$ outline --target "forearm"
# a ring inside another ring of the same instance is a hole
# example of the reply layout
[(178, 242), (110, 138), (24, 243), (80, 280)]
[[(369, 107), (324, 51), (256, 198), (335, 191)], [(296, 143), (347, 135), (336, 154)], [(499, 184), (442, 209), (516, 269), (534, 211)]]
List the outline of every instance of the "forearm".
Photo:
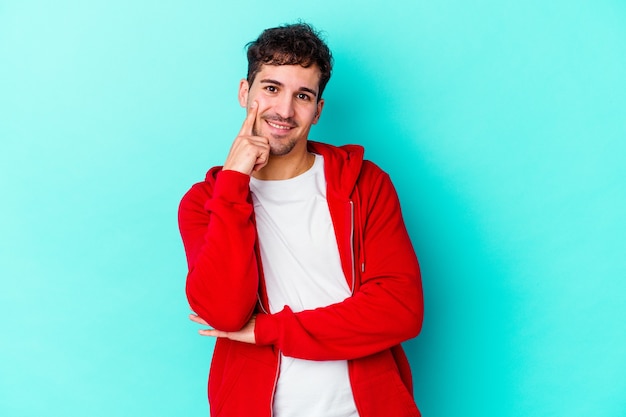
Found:
[(303, 359), (318, 360), (352, 359), (376, 353), (414, 337), (420, 332), (423, 318), (423, 299), (419, 276), (406, 276), (380, 279), (363, 286), (359, 292), (342, 302), (321, 308), (294, 313), (287, 307), (281, 312), (270, 315), (257, 315), (255, 334), (258, 344), (273, 344), (286, 355)]

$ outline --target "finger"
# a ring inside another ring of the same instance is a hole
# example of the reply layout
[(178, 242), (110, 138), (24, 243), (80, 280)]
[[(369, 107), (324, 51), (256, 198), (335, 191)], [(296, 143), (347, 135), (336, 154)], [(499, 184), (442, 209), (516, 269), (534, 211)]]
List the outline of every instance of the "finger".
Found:
[(208, 323), (203, 319), (197, 315), (195, 314), (190, 314), (189, 316), (190, 320), (194, 321), (196, 323), (203, 325), (208, 326)]
[(258, 104), (255, 100), (250, 106), (245, 120), (240, 131), (239, 136), (253, 136), (253, 130), (257, 115), (258, 111)]
[(198, 332), (201, 336), (220, 337), (227, 337), (227, 332), (225, 332), (213, 329), (202, 329), (204, 330), (199, 330)]
[(268, 149), (263, 150), (257, 157), (255, 164), (253, 168), (253, 171), (258, 171), (264, 167), (268, 163), (269, 159), (269, 146)]

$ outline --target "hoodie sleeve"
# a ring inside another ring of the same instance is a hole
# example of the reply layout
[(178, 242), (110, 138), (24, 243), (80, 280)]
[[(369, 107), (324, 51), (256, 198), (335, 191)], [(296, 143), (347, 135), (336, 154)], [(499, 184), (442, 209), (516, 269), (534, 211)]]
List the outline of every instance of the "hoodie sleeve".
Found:
[(185, 250), (188, 264), (188, 272), (186, 284), (186, 293), (191, 308), (195, 312), (214, 328), (225, 331), (238, 331), (248, 322), (256, 305), (258, 285), (258, 270), (254, 247), (256, 235), (253, 219), (253, 207), (249, 200), (249, 177), (236, 171), (220, 171), (213, 184), (212, 180), (213, 169), (207, 176), (207, 181), (194, 185), (185, 195), (181, 201), (179, 209), (179, 227)]
[[(352, 296), (339, 303), (324, 307), (295, 313), (287, 307), (275, 314), (257, 316), (255, 330), (257, 344), (274, 345), (288, 356), (311, 360), (331, 360), (360, 358), (384, 350), (416, 336), (421, 328), (423, 317), (423, 298), (419, 266), (403, 220), (397, 194), (387, 174), (377, 169), (377, 174), (361, 180), (362, 195), (361, 214), (363, 223), (361, 252), (365, 254), (363, 266), (364, 270), (360, 271), (360, 284)], [(370, 185), (363, 188), (363, 183)]]

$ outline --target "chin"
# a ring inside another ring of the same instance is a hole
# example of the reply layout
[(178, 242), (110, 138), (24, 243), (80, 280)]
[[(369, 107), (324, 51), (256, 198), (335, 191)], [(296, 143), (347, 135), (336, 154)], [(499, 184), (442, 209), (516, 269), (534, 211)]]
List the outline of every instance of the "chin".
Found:
[(277, 143), (272, 143), (273, 141), (270, 142), (270, 155), (275, 156), (283, 156), (289, 154), (293, 150), (296, 145), (297, 141), (294, 140), (290, 140), (286, 142), (281, 141)]

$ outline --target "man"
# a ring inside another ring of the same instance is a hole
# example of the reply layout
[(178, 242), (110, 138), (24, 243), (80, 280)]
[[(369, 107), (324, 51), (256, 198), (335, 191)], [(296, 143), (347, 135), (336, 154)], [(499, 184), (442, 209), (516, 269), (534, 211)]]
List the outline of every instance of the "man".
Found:
[(412, 396), (411, 372), (400, 343), (419, 334), (423, 315), (423, 302), (418, 263), (401, 216), (398, 198), (388, 176), (372, 163), (363, 159), (363, 148), (355, 145), (336, 147), (307, 140), (310, 128), (318, 122), (324, 106), (322, 94), (331, 74), (332, 58), (329, 49), (309, 25), (295, 24), (266, 30), (248, 46), (248, 76), (239, 85), (239, 102), (248, 112), (223, 166), (208, 171), (205, 181), (194, 185), (180, 202), (179, 223), (189, 266), (186, 289), (194, 321), (212, 328), (199, 333), (217, 338), (209, 378), (208, 394), (212, 416), (339, 417), (420, 416)]

